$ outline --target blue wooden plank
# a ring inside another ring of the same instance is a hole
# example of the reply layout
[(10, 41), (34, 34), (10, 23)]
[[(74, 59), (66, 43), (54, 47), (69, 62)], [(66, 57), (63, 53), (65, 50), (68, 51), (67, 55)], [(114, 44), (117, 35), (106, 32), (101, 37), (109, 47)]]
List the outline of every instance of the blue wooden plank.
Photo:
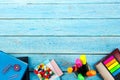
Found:
[[(120, 31), (119, 27), (120, 23), (120, 19), (103, 20), (88, 20), (90, 19), (86, 20), (80, 20), (82, 19), (73, 20), (68, 20), (62, 19), (64, 20), (58, 19), (59, 20), (53, 19), (42, 19), (40, 20), (0, 20), (0, 36), (9, 35), (14, 35), (18, 36), (22, 35), (26, 36), (24, 35), (31, 35), (35, 36), (39, 35), (44, 36), (50, 35), (61, 36), (120, 36)], [(11, 27), (8, 29), (6, 28)]]
[(120, 2), (119, 0), (0, 0), (0, 3), (105, 3), (105, 2), (107, 3), (114, 2), (112, 3), (116, 2)]
[(36, 37), (32, 36), (34, 37), (0, 37), (0, 45), (1, 43), (0, 48), (1, 50), (12, 53), (12, 52), (25, 53), (84, 53), (82, 52), (93, 54), (94, 52), (96, 53), (100, 52), (102, 54), (109, 52), (114, 49), (116, 48), (120, 48), (120, 37)]
[(4, 5), (6, 4), (1, 4), (0, 7), (0, 18), (30, 18), (34, 19), (35, 18), (120, 18), (120, 4), (51, 4), (53, 5), (49, 4), (33, 5), (24, 5), (10, 4)]

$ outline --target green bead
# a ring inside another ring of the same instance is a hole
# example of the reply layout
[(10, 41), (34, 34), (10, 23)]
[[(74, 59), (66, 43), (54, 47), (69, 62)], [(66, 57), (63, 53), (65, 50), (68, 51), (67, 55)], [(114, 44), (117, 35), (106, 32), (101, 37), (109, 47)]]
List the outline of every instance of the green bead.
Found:
[(48, 74), (48, 71), (45, 73)]
[(43, 77), (42, 80), (45, 80)]
[(78, 80), (85, 80), (83, 76), (81, 75), (83, 74), (78, 74)]

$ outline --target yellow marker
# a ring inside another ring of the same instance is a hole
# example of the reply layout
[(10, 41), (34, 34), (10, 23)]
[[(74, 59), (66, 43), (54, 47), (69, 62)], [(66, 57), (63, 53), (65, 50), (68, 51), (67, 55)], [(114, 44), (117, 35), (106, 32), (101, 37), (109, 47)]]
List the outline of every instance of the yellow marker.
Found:
[(112, 60), (108, 63), (105, 65), (108, 67), (113, 64), (116, 60), (114, 59)]
[(115, 66), (119, 64), (120, 63), (116, 62), (107, 68), (110, 70), (115, 67)]
[(81, 55), (80, 57), (80, 61), (81, 60), (83, 65), (85, 65), (87, 62), (86, 55)]

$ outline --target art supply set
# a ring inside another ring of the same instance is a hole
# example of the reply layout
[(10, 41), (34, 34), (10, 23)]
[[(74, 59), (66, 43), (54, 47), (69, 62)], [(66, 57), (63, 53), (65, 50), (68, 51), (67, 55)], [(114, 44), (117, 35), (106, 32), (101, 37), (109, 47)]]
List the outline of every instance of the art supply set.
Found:
[(120, 80), (120, 53), (119, 49), (115, 49), (113, 52), (104, 58), (95, 65), (98, 71), (104, 79), (105, 80)]
[(78, 78), (78, 80), (84, 80), (86, 76), (87, 77), (95, 76), (96, 75), (96, 71), (94, 70), (90, 70), (90, 68), (87, 62), (86, 55), (82, 55), (81, 54), (80, 59), (78, 59), (80, 58), (76, 59), (75, 63), (72, 67), (68, 67), (67, 72), (70, 73), (74, 72), (77, 76)]
[(50, 60), (52, 61), (47, 60), (42, 63), (36, 66), (34, 70), (34, 73), (38, 76), (40, 80), (61, 80), (59, 79), (58, 79), (63, 73), (58, 66), (55, 61), (56, 60)]

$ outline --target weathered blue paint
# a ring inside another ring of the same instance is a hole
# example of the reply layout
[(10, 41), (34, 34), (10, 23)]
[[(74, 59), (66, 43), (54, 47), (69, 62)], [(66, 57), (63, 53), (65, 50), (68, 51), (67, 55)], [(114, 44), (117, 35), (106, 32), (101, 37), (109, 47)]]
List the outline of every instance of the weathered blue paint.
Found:
[(120, 18), (120, 4), (98, 4), (100, 5), (96, 4), (61, 4), (63, 5), (59, 4), (48, 4), (32, 5), (26, 5), (10, 4), (1, 4), (0, 7), (1, 12), (0, 13), (0, 18), (33, 18), (31, 19), (38, 18)]
[[(78, 58), (80, 54), (86, 53), (87, 55), (88, 62), (93, 70), (94, 68), (95, 70), (94, 64), (107, 54), (109, 53), (116, 48), (120, 48), (120, 0), (18, 0), (0, 0), (0, 50), (2, 50), (8, 53), (13, 53), (9, 55), (18, 56), (27, 56), (29, 57), (30, 79), (31, 80), (38, 80), (37, 76), (32, 72), (33, 68), (39, 63), (45, 60), (46, 59), (55, 59), (58, 64), (64, 73), (64, 74), (61, 78), (61, 80), (77, 80), (73, 74), (67, 74), (66, 71), (67, 67), (73, 65), (76, 58)], [(98, 73), (95, 77), (88, 78), (85, 80), (102, 80), (102, 79)]]
[(64, 53), (62, 54), (67, 53), (71, 54), (78, 53), (87, 53), (92, 54), (96, 53), (105, 54), (110, 52), (114, 49), (116, 48), (120, 48), (120, 37), (0, 37), (0, 45), (1, 43), (0, 48), (1, 50), (12, 53)]
[[(54, 36), (52, 35), (57, 36), (84, 36), (82, 37), (87, 36), (120, 36), (120, 28), (119, 30), (120, 24), (120, 19), (108, 19), (110, 20), (103, 19), (97, 20), (99, 19), (91, 19), (93, 20), (87, 19), (76, 19), (78, 20), (74, 19), (66, 19), (68, 20), (62, 19), (63, 20), (59, 19), (41, 19), (37, 20), (0, 20), (0, 36), (7, 35), (13, 36), (14, 35), (18, 36), (19, 34), (19, 36), (30, 35), (34, 36), (38, 35), (43, 36)], [(8, 29), (6, 28), (11, 27)]]
[(18, 0), (20, 1), (12, 0), (0, 0), (0, 3), (25, 3), (23, 4), (28, 3), (38, 3), (36, 4), (41, 3), (78, 3), (76, 4), (81, 3), (115, 3), (120, 2), (119, 0)]

